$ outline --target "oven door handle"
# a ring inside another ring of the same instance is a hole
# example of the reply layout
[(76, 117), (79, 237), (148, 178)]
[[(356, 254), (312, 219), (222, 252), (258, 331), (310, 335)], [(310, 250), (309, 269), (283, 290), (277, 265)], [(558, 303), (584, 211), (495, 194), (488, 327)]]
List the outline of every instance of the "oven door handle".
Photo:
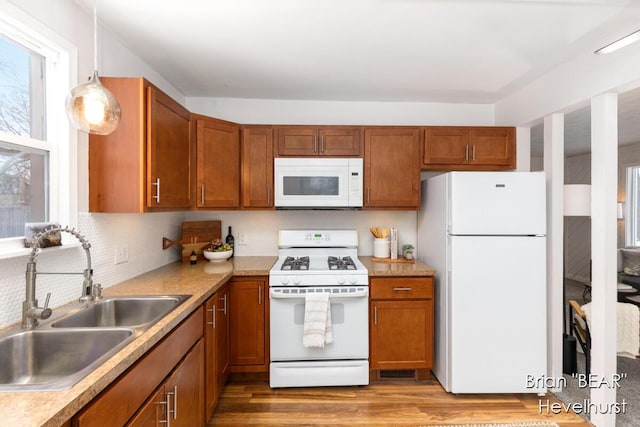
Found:
[[(359, 298), (368, 296), (368, 289), (354, 292), (336, 293), (329, 293), (330, 300), (344, 298)], [(271, 289), (270, 292), (270, 299), (304, 299), (306, 294), (307, 293), (286, 293), (278, 292), (277, 290)]]

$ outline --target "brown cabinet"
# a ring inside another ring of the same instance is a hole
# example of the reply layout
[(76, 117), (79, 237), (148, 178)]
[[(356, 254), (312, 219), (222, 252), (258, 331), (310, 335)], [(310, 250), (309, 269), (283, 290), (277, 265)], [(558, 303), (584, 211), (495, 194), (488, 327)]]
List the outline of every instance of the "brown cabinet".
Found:
[(242, 151), (241, 183), (242, 203), (242, 208), (273, 208), (273, 130), (269, 127), (243, 127), (241, 147)]
[(196, 124), (196, 195), (196, 208), (240, 208), (240, 127), (235, 124), (207, 117), (194, 115), (193, 119)]
[(433, 333), (434, 322), (433, 289), (433, 277), (393, 277), (391, 278), (370, 278), (371, 301), (370, 306), (370, 350), (371, 370), (394, 370), (431, 369), (433, 359)]
[(216, 316), (218, 304), (218, 294), (214, 293), (204, 304), (204, 377), (204, 412), (206, 420), (210, 419), (213, 414), (219, 396), (217, 367), (216, 352), (217, 354), (216, 335)]
[(230, 283), (227, 283), (216, 292), (216, 315), (215, 320), (216, 332), (216, 379), (218, 393), (222, 390), (228, 378), (230, 370)]
[(203, 360), (204, 348), (202, 337), (175, 369), (162, 385), (158, 389), (153, 396), (140, 410), (126, 426), (137, 427), (165, 424), (178, 427), (204, 426), (203, 395)]
[(268, 297), (266, 297), (268, 289), (267, 277), (234, 277), (231, 283), (230, 325), (231, 329), (231, 371), (236, 372), (268, 372), (268, 343), (266, 338), (268, 334), (268, 324), (267, 320), (268, 314)]
[(277, 128), (277, 139), (276, 156), (282, 157), (289, 156), (294, 157), (317, 156), (340, 157), (362, 157), (361, 128), (335, 126), (319, 127), (287, 126)]
[(409, 127), (378, 127), (364, 129), (364, 208), (415, 209), (420, 207), (420, 138), (418, 129)]
[(424, 138), (422, 168), (437, 170), (503, 170), (515, 168), (515, 129), (511, 127), (426, 127), (424, 131)]
[[(111, 425), (124, 425), (142, 408), (144, 413), (140, 415), (140, 419), (155, 419), (156, 413), (149, 408), (143, 408), (145, 402), (151, 397), (155, 400), (164, 401), (167, 387), (178, 386), (178, 409), (185, 412), (184, 418), (189, 422), (175, 425), (203, 425), (204, 410), (203, 405), (203, 373), (202, 362), (203, 310), (201, 306), (108, 387), (81, 410), (72, 420), (72, 425), (76, 427), (102, 427), (107, 416)], [(180, 403), (184, 394), (188, 402)], [(174, 400), (170, 409), (174, 410)], [(190, 421), (199, 420), (199, 424)], [(172, 418), (171, 425), (175, 424)]]
[(102, 77), (102, 83), (113, 92), (121, 104), (122, 116), (118, 128), (110, 135), (89, 135), (89, 212), (125, 212), (134, 213), (151, 211), (185, 210), (190, 207), (192, 190), (191, 173), (192, 146), (190, 136), (190, 113), (178, 103), (143, 78), (114, 78)]

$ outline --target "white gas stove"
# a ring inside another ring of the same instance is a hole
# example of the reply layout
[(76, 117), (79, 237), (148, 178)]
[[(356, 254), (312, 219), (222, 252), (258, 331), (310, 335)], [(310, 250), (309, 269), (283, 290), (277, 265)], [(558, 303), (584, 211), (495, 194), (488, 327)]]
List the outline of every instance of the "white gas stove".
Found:
[[(277, 387), (352, 385), (368, 385), (369, 374), (368, 369), (368, 271), (357, 257), (358, 235), (356, 230), (279, 230), (279, 258), (270, 271), (269, 277), (270, 293), (270, 346), (271, 352), (270, 375), (270, 386)], [(306, 300), (308, 294), (328, 293), (333, 340), (321, 348), (303, 346)]]

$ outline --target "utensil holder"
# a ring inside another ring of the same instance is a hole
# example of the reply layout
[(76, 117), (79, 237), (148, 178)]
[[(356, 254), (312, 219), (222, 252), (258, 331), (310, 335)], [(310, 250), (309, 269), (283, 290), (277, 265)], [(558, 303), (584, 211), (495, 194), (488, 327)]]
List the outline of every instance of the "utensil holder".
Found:
[(373, 252), (373, 256), (377, 258), (390, 258), (390, 240), (387, 238), (375, 238), (374, 241)]

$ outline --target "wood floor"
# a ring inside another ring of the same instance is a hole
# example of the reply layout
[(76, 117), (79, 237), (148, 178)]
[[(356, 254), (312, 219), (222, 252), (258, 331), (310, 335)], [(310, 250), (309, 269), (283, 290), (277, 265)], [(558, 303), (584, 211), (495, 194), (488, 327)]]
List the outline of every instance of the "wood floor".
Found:
[[(592, 425), (578, 415), (571, 413), (540, 415), (539, 397), (535, 395), (453, 395), (446, 393), (436, 381), (412, 382), (395, 382), (375, 383), (365, 387), (341, 387), (270, 389), (266, 382), (255, 382), (251, 383), (237, 382), (227, 384), (220, 397), (215, 413), (208, 426), (425, 426), (441, 424), (552, 421), (563, 427), (586, 427)], [(542, 401), (558, 402), (553, 395), (549, 394)]]

